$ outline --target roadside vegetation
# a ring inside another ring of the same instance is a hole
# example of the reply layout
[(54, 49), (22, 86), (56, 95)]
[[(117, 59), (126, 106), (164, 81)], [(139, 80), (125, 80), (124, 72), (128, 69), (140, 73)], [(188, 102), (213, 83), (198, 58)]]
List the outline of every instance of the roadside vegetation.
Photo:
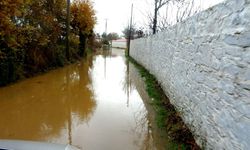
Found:
[(155, 77), (151, 74), (142, 66), (136, 62), (133, 58), (126, 55), (127, 59), (135, 65), (144, 81), (145, 81), (146, 89), (147, 92), (152, 101), (153, 102), (151, 103), (154, 108), (156, 112), (156, 122), (158, 127), (163, 130), (167, 132), (167, 133), (175, 144), (173, 144), (172, 148), (175, 149), (180, 150), (178, 149), (185, 150), (200, 150), (199, 146), (196, 144), (192, 134), (182, 120), (179, 113), (176, 111), (174, 107), (164, 93), (164, 92), (157, 81)]
[(81, 57), (85, 54), (87, 49), (95, 50), (95, 45), (93, 29), (96, 22), (95, 12), (93, 8), (93, 3), (89, 0), (76, 0), (71, 3), (69, 45), (69, 60), (66, 59), (66, 51), (65, 47), (66, 39), (66, 19), (67, 13), (66, 8), (66, 0), (5, 0), (0, 2), (0, 71), (0, 87), (23, 78), (32, 76), (35, 74), (73, 62)]

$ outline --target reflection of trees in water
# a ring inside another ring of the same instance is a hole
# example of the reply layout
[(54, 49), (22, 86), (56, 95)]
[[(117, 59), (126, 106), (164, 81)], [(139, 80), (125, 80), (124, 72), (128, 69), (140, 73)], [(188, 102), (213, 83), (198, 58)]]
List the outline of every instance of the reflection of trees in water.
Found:
[[(152, 150), (153, 148), (152, 142), (153, 144), (150, 125), (148, 113), (145, 107), (144, 103), (141, 103), (134, 114), (135, 125), (136, 126), (132, 127), (131, 132), (137, 134), (140, 140), (137, 139), (133, 142), (137, 144), (137, 145), (140, 144), (140, 149), (143, 150)], [(136, 90), (136, 88), (132, 81), (131, 71), (134, 71), (130, 69), (130, 65), (131, 65), (127, 59), (126, 61), (126, 70), (125, 79), (123, 82), (123, 89), (124, 91), (127, 95), (127, 104), (129, 108), (129, 102), (132, 91)], [(138, 143), (139, 142), (141, 143)]]
[(71, 107), (72, 112), (76, 115), (83, 121), (89, 120), (91, 116), (90, 114), (92, 114), (96, 105), (96, 102), (92, 99), (93, 96), (91, 91), (88, 87), (91, 83), (90, 79), (88, 75), (88, 71), (92, 66), (92, 61), (88, 61), (92, 58), (88, 58), (88, 60), (78, 63), (80, 64), (75, 65), (74, 68), (70, 68), (69, 72), (68, 77), (72, 77), (74, 78), (69, 78), (67, 86), (68, 92), (68, 102), (69, 102), (68, 106), (72, 106)]
[(109, 57), (110, 58), (112, 54), (112, 50), (108, 49), (106, 50), (102, 50), (102, 56), (104, 59), (104, 76), (106, 79), (107, 65), (107, 57)]
[(5, 88), (0, 90), (0, 95), (1, 99), (0, 104), (2, 108), (0, 111), (0, 138), (13, 139), (39, 140), (43, 140), (47, 141), (51, 139), (61, 138), (60, 136), (66, 137), (69, 135), (61, 135), (63, 130), (67, 130), (71, 132), (72, 123), (79, 123), (88, 121), (92, 114), (96, 106), (96, 102), (91, 98), (93, 93), (86, 87), (90, 82), (88, 75), (89, 64), (91, 67), (91, 60), (87, 60), (76, 65), (71, 65), (66, 67), (35, 78), (29, 79), (23, 82)]
[(136, 87), (132, 84), (130, 74), (130, 64), (128, 60), (126, 58), (126, 71), (124, 80), (122, 82), (123, 88), (122, 86), (123, 91), (127, 94), (127, 107), (129, 107), (130, 95), (132, 90), (133, 91), (135, 88)]
[(102, 50), (101, 53), (103, 57), (104, 58), (113, 56), (112, 55), (112, 50), (111, 49), (109, 50)]
[(143, 150), (152, 150), (153, 148), (153, 141), (151, 131), (151, 126), (149, 120), (148, 113), (144, 105), (145, 104), (141, 104), (138, 108), (138, 109), (134, 114), (135, 124), (136, 122), (134, 129), (133, 127), (132, 132), (136, 133), (141, 140), (142, 138), (140, 149)]

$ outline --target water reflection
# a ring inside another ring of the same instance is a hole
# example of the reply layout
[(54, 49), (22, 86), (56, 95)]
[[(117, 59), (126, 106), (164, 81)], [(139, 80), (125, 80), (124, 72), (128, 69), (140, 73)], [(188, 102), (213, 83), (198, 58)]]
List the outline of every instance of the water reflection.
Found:
[(31, 79), (26, 80), (4, 88), (0, 88), (0, 105), (2, 109), (0, 111), (0, 138), (7, 139), (18, 139), (44, 141), (64, 144), (68, 143), (83, 149), (90, 150), (152, 150), (157, 149), (154, 143), (155, 137), (151, 129), (151, 119), (141, 97), (141, 93), (137, 91), (138, 87), (137, 83), (140, 79), (133, 76), (136, 71), (125, 58), (123, 50), (113, 49), (112, 50), (100, 51), (96, 54), (87, 58), (83, 62), (65, 67)]
[[(129, 73), (131, 81), (133, 84), (135, 89), (139, 94), (144, 104), (142, 108), (138, 110), (138, 115), (137, 120), (138, 128), (140, 129), (144, 128), (146, 132), (147, 131), (144, 137), (144, 145), (143, 149), (150, 149), (148, 150), (155, 149), (161, 150), (170, 149), (174, 149), (172, 141), (165, 132), (158, 128), (156, 121), (155, 123), (156, 117), (156, 113), (152, 105), (151, 106), (152, 101), (150, 97), (148, 95), (146, 90), (146, 86), (138, 71), (133, 64), (129, 64), (130, 68)], [(154, 145), (152, 148), (152, 144)], [(147, 124), (147, 126), (144, 125)]]
[[(134, 133), (138, 134), (139, 137), (141, 137), (140, 149), (143, 150), (155, 150), (157, 146), (155, 145), (154, 144), (152, 134), (151, 125), (149, 116), (144, 103), (141, 103), (138, 107), (134, 113), (135, 126), (131, 129)], [(137, 71), (131, 63), (127, 60), (126, 61), (126, 82), (124, 82), (124, 90), (127, 94), (127, 105), (129, 108), (130, 93), (133, 92), (138, 92), (138, 94), (141, 94), (140, 91), (137, 91), (136, 86), (138, 86), (139, 85), (135, 84), (134, 80), (143, 80), (139, 77), (141, 76), (133, 76), (133, 74), (137, 73)], [(132, 67), (132, 70), (129, 68)]]
[(88, 68), (92, 64), (86, 61), (78, 64), (59, 69), (43, 75), (0, 89), (0, 104), (1, 108), (0, 113), (0, 138), (7, 139), (22, 139), (27, 140), (50, 141), (55, 141), (57, 138), (59, 143), (71, 143), (72, 126), (84, 122), (88, 122), (88, 121), (93, 113), (97, 103), (92, 98), (92, 92), (85, 86), (91, 84), (88, 75)]

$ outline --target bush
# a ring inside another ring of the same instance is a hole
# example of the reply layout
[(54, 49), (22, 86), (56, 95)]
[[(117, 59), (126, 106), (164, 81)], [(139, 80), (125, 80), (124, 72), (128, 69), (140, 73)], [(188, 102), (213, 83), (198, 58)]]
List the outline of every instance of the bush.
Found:
[(23, 51), (19, 50), (18, 51), (14, 49), (8, 48), (6, 49), (4, 49), (0, 50), (0, 86), (2, 86), (15, 81), (23, 77), (23, 66), (24, 56)]
[(102, 44), (107, 45), (109, 45), (110, 44), (108, 40), (107, 39), (103, 39), (102, 42)]
[(56, 65), (61, 67), (64, 66), (66, 58), (65, 57), (65, 46), (63, 45), (59, 45), (56, 51)]

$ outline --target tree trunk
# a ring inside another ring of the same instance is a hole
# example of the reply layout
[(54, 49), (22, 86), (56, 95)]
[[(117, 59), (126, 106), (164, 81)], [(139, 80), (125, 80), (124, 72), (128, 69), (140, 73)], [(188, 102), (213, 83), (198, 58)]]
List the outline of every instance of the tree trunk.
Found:
[(69, 62), (70, 58), (69, 45), (69, 32), (70, 28), (69, 30), (70, 22), (70, 0), (67, 0), (67, 12), (66, 27), (66, 57)]
[(157, 14), (158, 12), (157, 3), (155, 3), (154, 15), (153, 24), (153, 33), (154, 35), (157, 31), (157, 16), (158, 18)]
[(79, 35), (79, 42), (80, 40), (79, 47), (79, 54), (81, 57), (84, 56), (86, 47), (86, 39), (87, 39), (85, 34), (83, 34), (80, 30)]

